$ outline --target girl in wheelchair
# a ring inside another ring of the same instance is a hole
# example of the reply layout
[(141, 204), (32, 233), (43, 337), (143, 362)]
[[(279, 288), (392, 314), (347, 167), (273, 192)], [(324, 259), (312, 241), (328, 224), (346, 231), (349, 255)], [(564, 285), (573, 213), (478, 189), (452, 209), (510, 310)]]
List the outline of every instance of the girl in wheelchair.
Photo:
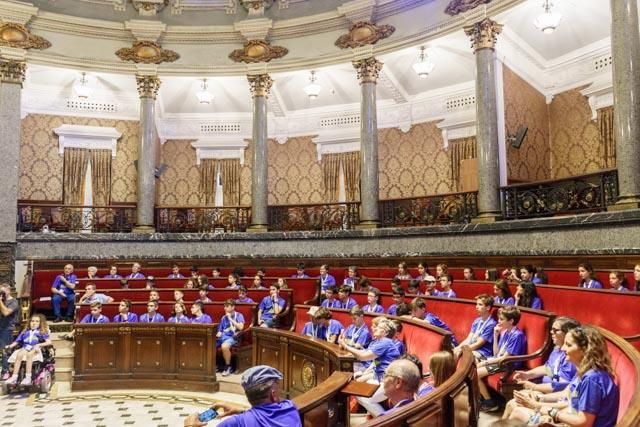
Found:
[(32, 386), (32, 371), (34, 362), (43, 362), (42, 347), (52, 345), (49, 336), (49, 330), (46, 319), (42, 314), (33, 314), (28, 325), (18, 336), (14, 342), (4, 349), (10, 351), (19, 346), (22, 348), (12, 353), (8, 360), (8, 362), (13, 364), (11, 377), (6, 382), (7, 385), (15, 386), (18, 380), (21, 365), (24, 360), (25, 364), (25, 374), (23, 379), (20, 383), (21, 386)]

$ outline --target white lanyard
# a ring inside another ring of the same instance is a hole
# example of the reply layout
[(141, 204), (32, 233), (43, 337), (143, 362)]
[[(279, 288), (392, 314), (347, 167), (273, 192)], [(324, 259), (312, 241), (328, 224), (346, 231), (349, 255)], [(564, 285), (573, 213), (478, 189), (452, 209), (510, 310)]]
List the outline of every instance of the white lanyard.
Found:
[(357, 340), (364, 327), (366, 326), (364, 323), (363, 325), (353, 332), (352, 335), (351, 340), (355, 343)]
[(471, 344), (475, 343), (478, 338), (480, 338), (480, 336), (484, 328), (488, 322), (491, 318), (491, 316), (489, 316), (488, 318), (481, 323), (479, 325), (476, 329), (472, 331), (472, 339)]
[(511, 333), (511, 331), (508, 331), (503, 334), (504, 340), (504, 342), (500, 348), (498, 354), (499, 357), (503, 355), (505, 350), (508, 343), (508, 340)]

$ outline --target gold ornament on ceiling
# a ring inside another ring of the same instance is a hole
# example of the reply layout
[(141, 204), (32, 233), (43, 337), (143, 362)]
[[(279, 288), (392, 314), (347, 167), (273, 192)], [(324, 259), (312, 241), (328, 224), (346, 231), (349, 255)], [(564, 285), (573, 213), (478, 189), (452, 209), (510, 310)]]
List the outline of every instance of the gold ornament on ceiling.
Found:
[(452, 0), (449, 4), (445, 10), (445, 13), (454, 16), (472, 9), (482, 4), (487, 4), (491, 2), (491, 0)]
[(375, 44), (380, 40), (388, 37), (395, 32), (395, 27), (388, 25), (380, 25), (380, 26), (367, 22), (360, 21), (351, 26), (348, 33), (341, 36), (336, 40), (335, 45), (343, 49), (350, 48), (355, 48)]
[(51, 47), (51, 43), (42, 37), (31, 34), (28, 28), (21, 24), (9, 22), (0, 24), (0, 45), (14, 48), (31, 49), (45, 49)]
[(269, 62), (270, 60), (280, 58), (284, 56), (288, 53), (288, 49), (280, 46), (272, 46), (267, 42), (263, 40), (251, 40), (244, 44), (244, 48), (234, 50), (228, 57), (235, 62), (254, 63), (265, 62)]
[(159, 64), (165, 62), (174, 62), (180, 58), (179, 54), (171, 50), (164, 49), (157, 43), (150, 41), (139, 41), (134, 43), (131, 48), (120, 48), (115, 54), (121, 59), (125, 61), (131, 61), (136, 63), (155, 64)]
[(164, 9), (169, 3), (169, 0), (131, 0), (133, 7), (138, 11), (141, 16), (153, 16)]

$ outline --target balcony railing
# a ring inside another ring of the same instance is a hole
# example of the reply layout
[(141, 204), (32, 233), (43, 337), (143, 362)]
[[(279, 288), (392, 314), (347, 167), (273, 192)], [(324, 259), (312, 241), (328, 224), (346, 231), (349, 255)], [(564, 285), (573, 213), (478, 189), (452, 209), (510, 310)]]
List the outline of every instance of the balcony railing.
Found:
[(292, 205), (268, 206), (268, 222), (270, 231), (288, 231), (297, 230), (301, 231), (344, 230), (353, 229), (359, 222), (359, 202), (350, 202), (346, 203), (336, 203), (301, 205)]
[(502, 213), (503, 219), (518, 219), (540, 217), (562, 214), (573, 214), (587, 212), (593, 212), (606, 210), (607, 206), (615, 204), (618, 198), (618, 191), (617, 172), (614, 168), (595, 173), (558, 180), (551, 180), (507, 186), (501, 188), (502, 200)]
[(157, 232), (172, 232), (179, 233), (192, 232), (203, 233), (226, 232), (245, 232), (250, 222), (250, 207), (161, 207), (155, 207), (156, 229)]
[(477, 215), (477, 192), (469, 192), (465, 193), (455, 193), (415, 198), (396, 199), (380, 201), (381, 227), (423, 226), (436, 224), (467, 223)]
[(99, 232), (130, 232), (135, 222), (136, 212), (136, 205), (120, 205), (100, 206), (64, 205), (57, 203), (41, 203), (19, 202), (18, 207), (17, 230), (23, 232), (35, 231), (78, 232), (94, 233)]

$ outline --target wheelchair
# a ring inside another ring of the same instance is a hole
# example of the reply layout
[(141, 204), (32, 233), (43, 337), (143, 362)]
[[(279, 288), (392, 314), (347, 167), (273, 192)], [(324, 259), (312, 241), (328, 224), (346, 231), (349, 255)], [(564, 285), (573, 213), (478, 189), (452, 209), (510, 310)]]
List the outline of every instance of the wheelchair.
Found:
[[(22, 362), (18, 372), (18, 379), (15, 385), (9, 384), (5, 381), (1, 382), (0, 394), (5, 395), (13, 392), (22, 391), (48, 393), (54, 381), (55, 369), (55, 349), (51, 346), (41, 347), (43, 360), (33, 362), (32, 373), (32, 384), (29, 386), (20, 385), (20, 382), (24, 379), (26, 370), (25, 362)], [(12, 353), (20, 348), (15, 348), (11, 350), (2, 349), (3, 357), (9, 358)], [(3, 378), (9, 372), (2, 372)]]

